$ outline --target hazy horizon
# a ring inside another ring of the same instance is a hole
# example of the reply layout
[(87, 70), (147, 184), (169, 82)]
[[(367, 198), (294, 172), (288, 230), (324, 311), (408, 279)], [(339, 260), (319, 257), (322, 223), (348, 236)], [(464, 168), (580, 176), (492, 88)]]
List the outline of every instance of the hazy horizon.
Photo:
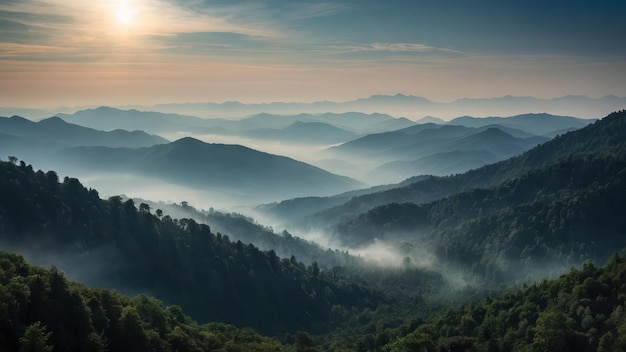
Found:
[(437, 101), (450, 101), (462, 98), (484, 98), (510, 95), (550, 98), (572, 95), (599, 97), (609, 95), (626, 96), (621, 78), (626, 70), (626, 50), (621, 42), (621, 20), (626, 5), (616, 1), (585, 3), (529, 1), (520, 4), (488, 0), (476, 5), (461, 1), (430, 2), (398, 1), (384, 4), (372, 1), (283, 2), (144, 0), (94, 1), (26, 0), (0, 2), (0, 106), (39, 108), (70, 106), (94, 106), (149, 105), (178, 102), (239, 101), (250, 103), (285, 101), (346, 101), (378, 94), (393, 95), (399, 93), (425, 97)]

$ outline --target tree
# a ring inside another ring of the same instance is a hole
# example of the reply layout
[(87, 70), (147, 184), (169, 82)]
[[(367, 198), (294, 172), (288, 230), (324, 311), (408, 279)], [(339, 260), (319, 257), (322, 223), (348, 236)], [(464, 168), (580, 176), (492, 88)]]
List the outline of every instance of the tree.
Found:
[(393, 342), (385, 346), (383, 349), (384, 352), (404, 352), (413, 351), (426, 352), (435, 350), (435, 345), (431, 338), (428, 334), (415, 332), (401, 339), (397, 339)]
[(314, 346), (313, 341), (308, 333), (301, 331), (297, 331), (295, 334), (295, 340), (296, 350), (297, 352), (301, 352), (316, 351), (313, 347)]
[(42, 326), (40, 321), (37, 321), (36, 323), (29, 325), (26, 329), (23, 337), (19, 339), (20, 346), (19, 352), (52, 352), (54, 347), (47, 344), (48, 340), (53, 332), (46, 332), (46, 326)]
[(120, 326), (123, 333), (123, 345), (127, 351), (141, 351), (147, 346), (148, 340), (143, 324), (137, 309), (131, 306), (127, 306), (122, 311), (120, 319)]
[(535, 334), (533, 341), (533, 349), (536, 351), (561, 351), (566, 345), (567, 332), (566, 319), (564, 314), (555, 310), (549, 310), (542, 313), (537, 320), (537, 324)]
[(149, 205), (145, 203), (141, 203), (139, 207), (139, 211), (142, 213), (150, 213), (150, 207)]
[(13, 164), (17, 164), (18, 159), (16, 158), (18, 157), (13, 156), (9, 156), (9, 162)]

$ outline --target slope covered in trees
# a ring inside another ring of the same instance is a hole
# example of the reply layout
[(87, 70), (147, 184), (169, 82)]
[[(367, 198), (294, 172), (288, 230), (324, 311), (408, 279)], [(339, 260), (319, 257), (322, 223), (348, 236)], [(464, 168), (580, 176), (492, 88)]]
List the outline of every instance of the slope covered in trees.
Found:
[(387, 344), (382, 350), (387, 352), (422, 351), (588, 351), (608, 352), (626, 350), (626, 294), (626, 258), (615, 254), (602, 268), (597, 268), (590, 262), (585, 262), (581, 270), (572, 269), (557, 280), (539, 282), (518, 292), (509, 294), (497, 299), (491, 299), (450, 309), (425, 321), (411, 332)]
[(16, 255), (0, 252), (0, 351), (92, 352), (115, 351), (123, 352), (152, 351), (170, 352), (223, 351), (282, 351), (287, 349), (279, 341), (262, 336), (250, 329), (238, 329), (231, 325), (216, 323), (200, 325), (189, 319), (178, 306), (164, 306), (161, 301), (141, 294), (131, 299), (109, 290), (98, 288), (90, 288), (67, 281), (62, 273), (53, 267), (49, 270), (28, 265), (23, 258)]
[[(587, 259), (603, 262), (617, 250), (626, 247), (626, 222), (621, 214), (622, 206), (626, 201), (626, 112), (613, 114), (581, 131), (569, 134), (506, 163), (524, 171), (497, 186), (488, 188), (477, 188), (421, 205), (410, 203), (400, 204), (394, 203), (379, 207), (338, 224), (336, 235), (346, 243), (365, 243), (375, 238), (392, 239), (409, 239), (433, 251), (442, 263), (457, 264), (471, 272), (495, 281), (508, 281), (520, 279), (528, 273), (548, 273), (550, 268), (567, 267)], [(499, 169), (500, 174), (516, 172)]]
[(222, 212), (211, 208), (207, 210), (199, 210), (185, 202), (181, 204), (168, 204), (161, 202), (157, 203), (141, 199), (134, 199), (135, 203), (146, 203), (155, 209), (159, 208), (165, 213), (174, 218), (190, 218), (207, 225), (215, 232), (228, 236), (233, 241), (239, 241), (252, 244), (264, 251), (274, 250), (279, 257), (289, 258), (293, 255), (307, 266), (316, 261), (321, 267), (331, 268), (335, 266), (353, 266), (363, 264), (363, 259), (352, 256), (346, 252), (335, 249), (325, 248), (318, 244), (290, 234), (286, 229), (278, 233), (270, 227), (259, 224), (253, 218), (237, 213)]
[(467, 191), (472, 189), (493, 187), (521, 176), (535, 169), (540, 168), (558, 160), (577, 154), (590, 154), (601, 155), (605, 153), (611, 153), (626, 148), (626, 131), (624, 119), (625, 111), (614, 113), (582, 129), (561, 135), (518, 156), (457, 175), (446, 177), (431, 177), (423, 179), (406, 186), (353, 198), (344, 204), (321, 210), (317, 213), (298, 221), (302, 226), (327, 228), (341, 220), (352, 217), (376, 207), (391, 203), (413, 202), (417, 204), (429, 202), (448, 196), (461, 191)]
[(152, 215), (148, 204), (140, 204), (138, 210), (132, 200), (122, 202), (118, 196), (102, 201), (96, 190), (84, 188), (77, 179), (66, 178), (60, 183), (55, 172), (34, 171), (30, 165), (0, 162), (0, 236), (6, 247), (42, 260), (55, 255), (60, 268), (90, 284), (116, 288), (128, 293), (150, 293), (170, 304), (179, 304), (198, 321), (223, 321), (243, 326), (250, 326), (266, 333), (306, 329), (316, 333), (329, 330), (328, 319), (332, 306), (360, 309), (374, 306), (383, 298), (360, 284), (348, 282), (331, 271), (323, 270), (315, 262), (307, 267), (295, 259), (281, 259), (273, 251), (263, 252), (251, 245), (231, 241), (227, 236), (212, 233), (209, 227), (188, 219), (175, 220), (168, 216)]

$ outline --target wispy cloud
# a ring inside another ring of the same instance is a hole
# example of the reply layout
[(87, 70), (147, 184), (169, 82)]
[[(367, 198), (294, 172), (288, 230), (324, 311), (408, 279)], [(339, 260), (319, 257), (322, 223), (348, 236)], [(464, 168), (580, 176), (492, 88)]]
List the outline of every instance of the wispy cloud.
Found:
[(457, 50), (437, 47), (416, 43), (387, 43), (378, 42), (374, 43), (358, 45), (338, 46), (330, 46), (340, 52), (388, 52), (423, 53), (431, 53), (436, 52), (456, 54), (463, 54), (463, 52)]
[(290, 20), (299, 20), (322, 17), (329, 16), (344, 12), (354, 6), (343, 3), (323, 2), (314, 2), (310, 3), (300, 2), (290, 2), (285, 10)]
[[(97, 57), (103, 60), (115, 56), (141, 52), (145, 55), (163, 50), (163, 41), (157, 38), (174, 38), (182, 34), (203, 33), (209, 32), (238, 34), (255, 38), (280, 37), (280, 31), (272, 29), (270, 25), (248, 24), (236, 21), (237, 13), (246, 9), (231, 7), (228, 10), (204, 6), (195, 8), (192, 3), (182, 6), (172, 2), (157, 0), (135, 0), (119, 1), (96, 0), (87, 2), (56, 0), (27, 0), (18, 2), (0, 2), (0, 60), (14, 59), (17, 55), (21, 55), (21, 59), (33, 61), (63, 59), (60, 53), (67, 53), (67, 61), (75, 61), (79, 55), (86, 58)], [(116, 12), (122, 2), (134, 11), (134, 22), (124, 25), (116, 21)], [(46, 53), (52, 56), (42, 58)]]

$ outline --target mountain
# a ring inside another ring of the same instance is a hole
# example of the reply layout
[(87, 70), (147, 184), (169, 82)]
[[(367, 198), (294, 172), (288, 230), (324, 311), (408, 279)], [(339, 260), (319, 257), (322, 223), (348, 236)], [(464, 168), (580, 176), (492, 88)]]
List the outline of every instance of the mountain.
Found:
[(0, 351), (114, 351), (127, 352), (153, 350), (166, 352), (233, 348), (250, 351), (279, 351), (284, 347), (278, 340), (262, 336), (250, 329), (240, 329), (223, 323), (199, 324), (193, 321), (177, 306), (164, 306), (161, 301), (143, 294), (131, 299), (111, 290), (99, 288), (88, 288), (78, 283), (69, 281), (56, 267), (46, 269), (29, 265), (22, 257), (0, 251), (2, 266), (0, 270), (0, 290), (2, 297), (0, 304), (3, 314), (0, 324)]
[(136, 130), (132, 132), (118, 129), (112, 131), (106, 132), (84, 127), (66, 122), (58, 117), (53, 117), (35, 122), (16, 116), (9, 118), (0, 117), (0, 129), (2, 133), (50, 144), (56, 144), (60, 146), (92, 146), (125, 147), (134, 148), (150, 146), (169, 142), (166, 139), (140, 131)]
[(468, 190), (478, 187), (492, 187), (513, 178), (518, 177), (531, 170), (543, 166), (547, 163), (573, 154), (590, 153), (600, 153), (612, 143), (616, 147), (623, 143), (619, 138), (614, 136), (618, 131), (612, 133), (604, 126), (616, 124), (607, 122), (615, 120), (614, 116), (622, 113), (608, 115), (610, 118), (602, 123), (596, 122), (584, 128), (558, 136), (554, 139), (538, 146), (518, 156), (457, 175), (446, 177), (430, 177), (400, 188), (392, 189), (382, 192), (356, 197), (342, 205), (331, 208), (322, 209), (316, 214), (300, 221), (301, 226), (326, 228), (338, 219), (356, 215), (374, 207), (394, 202), (413, 202), (417, 203), (428, 202), (444, 197), (463, 190)]
[[(314, 114), (301, 113), (296, 115), (280, 115), (264, 113), (257, 113), (252, 116), (239, 119), (207, 118), (199, 118), (193, 116), (149, 111), (129, 110), (124, 110), (108, 107), (97, 108), (78, 111), (73, 114), (58, 114), (63, 120), (79, 125), (102, 130), (110, 130), (118, 128), (133, 130), (142, 130), (154, 133), (174, 136), (182, 133), (195, 134), (251, 137), (263, 139), (277, 138), (281, 141), (294, 142), (301, 142), (300, 137), (304, 136), (306, 144), (316, 143), (322, 144), (343, 142), (361, 134), (393, 130), (413, 125), (413, 122), (405, 118), (397, 118), (383, 114), (368, 114), (352, 112), (337, 114), (332, 113)], [(312, 134), (307, 136), (305, 129), (310, 129)], [(320, 142), (316, 142), (315, 136), (321, 138)]]
[[(456, 125), (440, 125), (429, 123), (412, 126), (394, 131), (368, 135), (327, 149), (330, 154), (338, 154), (363, 155), (369, 158), (376, 155), (384, 155), (391, 159), (396, 158), (403, 158), (414, 159), (436, 153), (453, 151), (459, 149), (463, 150), (474, 149), (483, 149), (492, 150), (499, 154), (511, 155), (527, 149), (529, 144), (533, 146), (549, 139), (544, 138), (510, 127), (501, 127), (500, 125), (486, 124), (482, 127), (468, 127)], [(502, 144), (513, 143), (520, 148), (509, 148), (506, 152), (501, 150)]]
[(414, 175), (448, 175), (459, 174), (467, 171), (473, 169), (502, 160), (503, 158), (484, 148), (479, 150), (456, 150), (448, 152), (443, 152), (434, 154), (411, 161), (395, 161), (383, 164), (369, 172), (365, 179), (406, 179)]
[[(469, 127), (454, 125), (440, 125), (429, 123), (416, 125), (395, 131), (368, 135), (325, 150), (325, 154), (333, 158), (342, 159), (356, 158), (372, 169), (360, 177), (371, 183), (394, 183), (412, 176), (425, 174), (444, 175), (463, 172), (519, 154), (547, 140), (549, 138), (536, 136), (526, 132), (508, 127), (502, 128), (497, 125), (485, 125), (485, 127)], [(506, 130), (519, 136), (533, 136), (531, 137), (514, 137), (502, 130)]]
[(320, 195), (339, 193), (362, 187), (361, 183), (346, 177), (335, 175), (310, 165), (289, 158), (261, 152), (238, 145), (208, 144), (187, 136), (174, 142), (146, 148), (131, 149), (127, 148), (79, 147), (63, 149), (54, 155), (55, 164), (63, 165), (71, 170), (101, 171), (127, 173), (134, 173), (149, 178), (156, 178), (177, 184), (206, 189), (217, 189), (222, 191), (259, 197), (270, 197), (275, 198), (315, 194)]
[[(430, 123), (426, 124), (417, 125), (394, 131), (370, 134), (328, 149), (329, 154), (342, 153), (350, 155), (358, 155), (371, 156), (372, 153), (377, 154), (390, 149), (404, 147), (412, 143), (417, 139), (413, 136), (422, 131), (431, 130), (436, 130), (442, 128), (442, 126)], [(454, 127), (446, 127), (451, 130)]]
[(168, 113), (180, 113), (208, 118), (213, 117), (222, 117), (239, 118), (262, 112), (270, 114), (291, 115), (306, 112), (316, 114), (331, 112), (337, 114), (349, 112), (374, 113), (384, 113), (396, 116), (402, 116), (415, 120), (428, 116), (437, 116), (443, 119), (451, 119), (462, 115), (483, 116), (506, 116), (531, 113), (547, 113), (557, 115), (564, 115), (585, 118), (604, 116), (609, 113), (626, 107), (626, 98), (622, 97), (608, 96), (597, 98), (591, 98), (584, 96), (567, 96), (549, 99), (526, 97), (507, 96), (490, 98), (464, 98), (449, 102), (437, 102), (420, 97), (400, 94), (396, 95), (378, 95), (349, 101), (337, 102), (324, 101), (309, 103), (294, 103), (282, 102), (251, 104), (236, 102), (212, 103), (188, 103), (162, 104), (149, 107), (136, 107), (140, 109), (158, 111)]
[(78, 111), (70, 115), (66, 114), (58, 114), (59, 117), (68, 122), (95, 129), (108, 131), (116, 129), (137, 130), (142, 130), (152, 133), (175, 133), (181, 131), (197, 131), (203, 133), (210, 133), (213, 127), (219, 129), (225, 124), (230, 124), (229, 120), (217, 119), (207, 120), (192, 116), (145, 111), (132, 110), (124, 110), (108, 107), (99, 107), (97, 108)]
[(356, 112), (345, 112), (343, 113), (324, 113), (318, 114), (302, 113), (295, 115), (278, 115), (266, 113), (261, 113), (245, 119), (241, 120), (242, 126), (258, 126), (268, 128), (284, 128), (291, 125), (295, 122), (302, 122), (307, 123), (316, 122), (334, 126), (358, 134), (372, 133), (393, 130), (401, 127), (405, 127), (415, 124), (406, 118), (396, 118), (386, 114), (376, 113), (368, 114)]
[[(233, 101), (218, 103), (211, 102), (201, 103), (173, 103), (148, 106), (119, 106), (118, 109), (130, 110), (151, 111), (169, 114), (178, 114), (208, 118), (241, 119), (262, 112), (281, 115), (293, 115), (305, 112), (313, 114), (332, 113), (338, 114), (350, 112), (373, 113), (384, 113), (396, 116), (403, 116), (415, 121), (426, 116), (437, 116), (445, 121), (462, 115), (483, 116), (502, 116), (532, 113), (544, 113), (589, 118), (604, 116), (610, 112), (626, 108), (626, 97), (606, 96), (598, 98), (590, 98), (586, 96), (569, 96), (547, 99), (533, 97), (507, 96), (488, 98), (464, 98), (449, 102), (436, 102), (425, 98), (408, 95), (396, 94), (398, 95), (375, 95), (371, 97), (339, 102), (325, 101), (307, 103), (299, 102), (244, 103)], [(34, 119), (63, 114), (71, 114), (86, 108), (82, 107), (65, 107), (54, 110), (48, 109), (29, 109), (0, 107), (0, 115), (8, 116), (17, 115), (24, 116)]]
[(252, 244), (264, 251), (274, 250), (280, 258), (289, 258), (293, 256), (306, 265), (310, 265), (314, 262), (323, 267), (331, 268), (337, 266), (343, 266), (360, 264), (363, 259), (356, 258), (344, 252), (323, 247), (316, 243), (291, 235), (286, 229), (277, 234), (271, 227), (263, 226), (250, 217), (237, 213), (228, 213), (213, 209), (205, 210), (199, 210), (186, 203), (180, 204), (169, 204), (140, 199), (133, 199), (135, 203), (146, 203), (153, 209), (161, 209), (163, 213), (169, 215), (173, 218), (190, 218), (202, 224), (208, 225), (215, 232), (229, 237), (233, 242), (238, 241)]
[(292, 124), (282, 129), (256, 129), (245, 133), (247, 136), (258, 139), (264, 139), (279, 142), (306, 144), (334, 144), (347, 141), (356, 137), (355, 133), (331, 125), (326, 123), (318, 122), (305, 122), (297, 121)]
[[(23, 254), (41, 265), (54, 265), (70, 277), (79, 279), (86, 284), (109, 288), (128, 294), (150, 293), (168, 304), (178, 304), (199, 322), (221, 321), (254, 328), (266, 334), (280, 334), (304, 329), (317, 333), (328, 331), (332, 311), (374, 309), (383, 300), (383, 296), (360, 284), (348, 281), (339, 271), (333, 272), (314, 263), (307, 267), (295, 258), (280, 259), (273, 250), (264, 252), (252, 245), (234, 241), (191, 219), (174, 219), (144, 204), (137, 208), (132, 200), (123, 201), (119, 196), (102, 200), (95, 189), (85, 189), (77, 179), (65, 177), (61, 183), (54, 171), (36, 171), (29, 165), (0, 162), (0, 238), (3, 248)], [(67, 321), (89, 321), (88, 317), (73, 315), (76, 310), (66, 311), (56, 306), (52, 319)], [(72, 299), (72, 306), (87, 303), (73, 296), (61, 295), (66, 301)], [(3, 260), (0, 275), (11, 268)], [(50, 294), (59, 294), (58, 286), (50, 285)], [(0, 324), (10, 324), (3, 313)], [(8, 307), (4, 297), (0, 302), (0, 308)], [(26, 283), (22, 281), (19, 286), (22, 293)], [(6, 293), (3, 281), (0, 293)], [(32, 303), (43, 303), (31, 298)], [(179, 312), (180, 322), (185, 320)], [(77, 325), (89, 328), (86, 323)], [(9, 284), (10, 289), (19, 287)]]
[(508, 174), (502, 181), (478, 188), (473, 187), (427, 203), (394, 203), (377, 207), (350, 219), (341, 221), (336, 228), (336, 237), (347, 243), (364, 243), (376, 239), (409, 240), (436, 254), (443, 263), (458, 265), (469, 273), (498, 281), (515, 281), (530, 273), (535, 274), (546, 268), (556, 268), (579, 264), (586, 258), (602, 263), (617, 251), (626, 248), (626, 222), (619, 214), (619, 206), (626, 198), (626, 110), (608, 116), (602, 120), (581, 130), (569, 133), (512, 159), (485, 167), (450, 179), (466, 180), (479, 174), (484, 178), (491, 177), (493, 181)]
[(355, 198), (366, 195), (373, 194), (396, 188), (400, 188), (423, 179), (430, 178), (427, 176), (416, 176), (397, 184), (382, 185), (343, 193), (336, 195), (325, 197), (304, 197), (285, 200), (269, 204), (263, 204), (256, 207), (256, 210), (260, 211), (265, 216), (270, 218), (274, 221), (291, 223), (297, 220), (314, 214), (322, 209), (326, 209), (341, 205)]
[(436, 117), (430, 116), (426, 116), (416, 120), (416, 123), (421, 124), (431, 123), (438, 124), (444, 124), (447, 122), (444, 120)]
[(424, 321), (415, 329), (405, 333), (382, 348), (381, 351), (420, 351), (433, 350), (486, 351), (490, 350), (519, 352), (528, 350), (541, 351), (623, 351), (626, 347), (626, 320), (623, 316), (624, 298), (621, 291), (626, 285), (626, 261), (623, 256), (615, 255), (603, 266), (597, 269), (591, 262), (586, 262), (581, 269), (572, 268), (564, 275), (555, 280), (539, 282), (516, 292), (509, 293), (501, 297), (484, 299), (482, 301), (451, 308)]
[(540, 114), (526, 114), (507, 117), (489, 117), (479, 118), (468, 116), (459, 117), (451, 120), (447, 124), (460, 125), (468, 127), (483, 127), (489, 125), (500, 125), (506, 127), (522, 130), (535, 135), (550, 135), (557, 131), (562, 131), (581, 128), (593, 122), (593, 120), (576, 118), (568, 116), (557, 116), (544, 113)]

